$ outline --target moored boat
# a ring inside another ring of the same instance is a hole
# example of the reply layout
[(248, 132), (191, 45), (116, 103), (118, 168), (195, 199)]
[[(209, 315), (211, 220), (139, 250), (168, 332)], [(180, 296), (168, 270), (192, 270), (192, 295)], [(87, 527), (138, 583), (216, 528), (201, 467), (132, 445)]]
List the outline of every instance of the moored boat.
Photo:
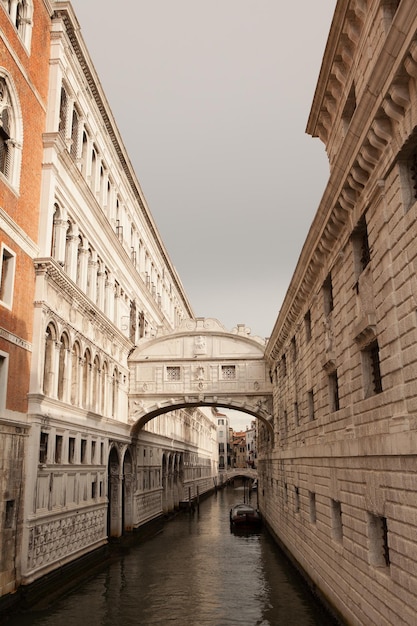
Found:
[(240, 503), (242, 504), (237, 504), (231, 508), (230, 513), (230, 522), (232, 526), (239, 527), (243, 526), (248, 527), (255, 527), (261, 525), (262, 519), (259, 511), (250, 505), (245, 503)]

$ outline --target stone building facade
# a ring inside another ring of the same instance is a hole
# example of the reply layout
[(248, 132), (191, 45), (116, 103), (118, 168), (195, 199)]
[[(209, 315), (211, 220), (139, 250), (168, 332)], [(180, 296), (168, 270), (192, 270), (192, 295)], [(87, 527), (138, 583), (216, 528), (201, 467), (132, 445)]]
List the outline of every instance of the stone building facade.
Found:
[(38, 0), (9, 1), (1, 0), (0, 5), (0, 286), (0, 552), (0, 595), (14, 591), (20, 572), (20, 553), (23, 519), (23, 485), (25, 469), (25, 448), (28, 430), (27, 416), (30, 369), (33, 352), (33, 305), (35, 285), (34, 259), (38, 256), (39, 201), (41, 184), (42, 147), (42, 134), (45, 124), (48, 89), (49, 55), (49, 39), (51, 6), (48, 1)]
[(274, 387), (274, 443), (260, 432), (260, 506), (269, 526), (328, 601), (352, 625), (415, 624), (417, 604), (417, 514), (416, 481), (417, 443), (417, 278), (417, 4), (412, 0), (338, 0), (308, 121), (307, 133), (324, 141), (330, 164), (330, 178), (303, 248), (287, 294), (266, 349)]
[(1, 322), (0, 326), (1, 540), (0, 595), (8, 594), (105, 544), (109, 537), (117, 537), (178, 507), (181, 501), (213, 489), (217, 468), (216, 424), (196, 407), (179, 408), (159, 416), (132, 435), (133, 422), (129, 417), (130, 355), (139, 341), (176, 328), (183, 319), (194, 319), (193, 311), (152, 218), (80, 32), (79, 24), (69, 2), (15, 1), (0, 1), (0, 95), (1, 117), (0, 132)]

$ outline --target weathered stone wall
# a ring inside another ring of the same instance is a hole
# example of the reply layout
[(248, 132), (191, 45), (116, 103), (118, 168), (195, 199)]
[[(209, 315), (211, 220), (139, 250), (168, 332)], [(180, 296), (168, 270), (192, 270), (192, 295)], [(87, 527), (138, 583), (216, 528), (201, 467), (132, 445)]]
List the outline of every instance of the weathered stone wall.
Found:
[(23, 518), (24, 462), (26, 431), (23, 427), (10, 425), (0, 422), (0, 492), (2, 496), (0, 502), (0, 585), (0, 596), (14, 591), (20, 577), (20, 556)]
[(307, 238), (291, 284), (266, 351), (274, 383), (274, 421), (275, 445), (262, 438), (259, 502), (268, 524), (332, 605), (353, 625), (414, 624), (417, 601), (417, 503), (415, 480), (417, 453), (417, 304), (416, 300), (417, 236), (417, 197), (415, 187), (417, 144), (414, 130), (417, 124), (417, 8), (414, 2), (385, 3), (376, 1), (361, 2), (338, 1), (307, 131), (323, 139), (331, 161), (330, 179)]

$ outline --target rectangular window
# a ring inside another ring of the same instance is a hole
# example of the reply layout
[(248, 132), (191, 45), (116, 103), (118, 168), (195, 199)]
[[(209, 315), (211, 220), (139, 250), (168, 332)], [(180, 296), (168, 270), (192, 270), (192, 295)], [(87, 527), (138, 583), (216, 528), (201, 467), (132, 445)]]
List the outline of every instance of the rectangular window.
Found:
[(338, 375), (336, 370), (329, 375), (328, 381), (329, 395), (329, 399), (330, 411), (333, 412), (340, 410), (339, 393)]
[(87, 440), (85, 439), (81, 439), (81, 463), (84, 464), (87, 462)]
[(332, 312), (334, 307), (333, 294), (333, 287), (331, 274), (329, 273), (323, 284), (323, 289), (324, 309), (325, 315), (328, 316)]
[(310, 520), (312, 524), (316, 524), (316, 496), (314, 492), (309, 492), (309, 496), (310, 514)]
[(351, 237), (353, 249), (355, 272), (357, 279), (370, 262), (370, 250), (368, 238), (367, 224), (366, 221), (365, 216), (362, 216), (353, 232)]
[(332, 536), (335, 541), (341, 543), (343, 538), (342, 514), (341, 507), (341, 502), (331, 499), (331, 514), (332, 532)]
[(96, 452), (96, 441), (94, 440), (92, 440), (91, 445), (91, 463), (94, 464), (96, 459), (95, 460)]
[(3, 305), (8, 308), (12, 308), (14, 280), (16, 261), (16, 256), (14, 252), (2, 245), (1, 248), (0, 282), (0, 300)]
[(224, 365), (226, 366), (221, 366), (222, 380), (235, 380), (236, 378), (236, 366), (234, 365)]
[(44, 464), (47, 462), (47, 458), (48, 438), (48, 433), (44, 432), (41, 432), (40, 436), (39, 457), (39, 463)]
[(55, 440), (55, 463), (60, 464), (62, 459), (62, 449), (63, 437), (60, 435), (56, 435)]
[(281, 372), (283, 377), (286, 377), (287, 375), (287, 367), (286, 360), (286, 356), (284, 353), (281, 358)]
[(295, 502), (295, 512), (298, 513), (299, 513), (300, 509), (300, 502), (299, 489), (296, 485), (294, 488)]
[(404, 212), (406, 212), (413, 206), (417, 199), (417, 146), (416, 148), (417, 133), (414, 131), (409, 141), (407, 141), (398, 158), (399, 178), (402, 196)]
[(298, 402), (295, 402), (294, 405), (294, 418), (295, 426), (299, 426), (299, 409)]
[(306, 341), (308, 342), (312, 339), (312, 335), (311, 312), (308, 310), (304, 318), (304, 322), (306, 337)]
[(13, 528), (14, 524), (15, 512), (15, 500), (7, 500), (6, 503), (4, 528)]
[(297, 359), (297, 347), (296, 340), (295, 336), (294, 336), (291, 341), (292, 353), (292, 359), (294, 363)]
[(178, 366), (168, 366), (166, 369), (167, 380), (170, 381), (180, 381), (181, 379), (181, 368)]
[(390, 560), (388, 540), (388, 529), (387, 520), (385, 517), (372, 514), (368, 512), (368, 527), (370, 564), (376, 567), (390, 567)]
[(68, 442), (68, 462), (72, 464), (75, 462), (75, 438), (73, 437), (69, 437)]
[(7, 390), (8, 368), (8, 354), (0, 351), (0, 410), (4, 409), (6, 405)]
[(307, 396), (308, 394), (308, 410), (309, 420), (312, 421), (315, 419), (314, 402), (314, 395), (313, 390), (309, 390)]
[(365, 398), (382, 392), (382, 381), (380, 367), (380, 359), (378, 342), (375, 340), (365, 348), (362, 352), (364, 387)]
[(283, 415), (283, 437), (287, 437), (288, 431), (288, 419), (287, 412), (288, 411), (284, 410)]

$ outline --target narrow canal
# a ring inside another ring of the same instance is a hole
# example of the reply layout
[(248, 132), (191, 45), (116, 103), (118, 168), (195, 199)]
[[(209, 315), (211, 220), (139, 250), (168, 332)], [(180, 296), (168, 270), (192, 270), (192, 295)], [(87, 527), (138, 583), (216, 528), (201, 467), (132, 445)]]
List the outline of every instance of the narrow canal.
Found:
[[(319, 604), (302, 579), (282, 554), (265, 529), (253, 534), (236, 534), (230, 531), (229, 510), (234, 503), (243, 501), (243, 488), (228, 487), (200, 503), (199, 510), (191, 514), (182, 513), (166, 523), (162, 532), (147, 541), (131, 546), (118, 560), (106, 565), (100, 572), (46, 609), (13, 615), (6, 622), (7, 626), (146, 626), (152, 625), (205, 626), (331, 626), (335, 624)], [(251, 494), (251, 503), (256, 505), (256, 494)]]

